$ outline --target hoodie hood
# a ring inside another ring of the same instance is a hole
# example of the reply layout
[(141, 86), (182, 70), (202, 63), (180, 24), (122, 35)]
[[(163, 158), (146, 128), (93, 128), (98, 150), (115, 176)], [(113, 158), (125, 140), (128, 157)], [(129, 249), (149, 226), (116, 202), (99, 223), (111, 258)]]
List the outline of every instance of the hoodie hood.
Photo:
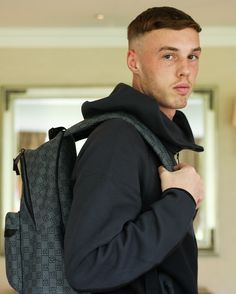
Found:
[(164, 113), (160, 111), (157, 101), (152, 97), (146, 95), (125, 84), (121, 83), (116, 86), (111, 94), (105, 98), (91, 102), (85, 102), (82, 106), (82, 113), (85, 118), (90, 118), (100, 114), (103, 114), (109, 112), (115, 112), (120, 111), (128, 113), (134, 116), (149, 128), (152, 132), (158, 136), (166, 147), (174, 154), (184, 149), (190, 149), (198, 152), (203, 151), (202, 147), (195, 144), (192, 132), (188, 122), (185, 116), (182, 112), (177, 110), (173, 120), (170, 120)]

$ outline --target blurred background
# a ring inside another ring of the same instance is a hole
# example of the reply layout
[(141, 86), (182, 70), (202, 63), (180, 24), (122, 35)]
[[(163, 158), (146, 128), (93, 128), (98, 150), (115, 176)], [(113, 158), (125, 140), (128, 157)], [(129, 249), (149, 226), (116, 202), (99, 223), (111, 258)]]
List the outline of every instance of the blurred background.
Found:
[(101, 98), (109, 94), (114, 86), (120, 82), (131, 83), (131, 75), (126, 66), (126, 55), (127, 49), (126, 28), (130, 21), (145, 9), (155, 6), (173, 6), (188, 13), (202, 26), (201, 39), (202, 52), (199, 76), (186, 113), (194, 127), (195, 138), (205, 146), (206, 153), (198, 158), (183, 153), (182, 157), (195, 164), (204, 177), (206, 189), (206, 199), (201, 213), (195, 224), (199, 243), (199, 284), (202, 293), (227, 294), (236, 294), (235, 273), (236, 252), (235, 247), (236, 240), (235, 219), (236, 196), (234, 184), (236, 179), (235, 167), (236, 163), (236, 81), (236, 2), (232, 0), (218, 1), (209, 0), (187, 1), (122, 0), (118, 2), (114, 0), (56, 0), (47, 1), (23, 0), (0, 0), (0, 214), (0, 235), (1, 247), (0, 270), (0, 294), (14, 293), (6, 281), (4, 261), (4, 220), (6, 212), (19, 210), (20, 184), (12, 172), (12, 158), (22, 146), (34, 148), (47, 139), (46, 130), (52, 126), (62, 124), (67, 127), (81, 119), (80, 106), (84, 100)]

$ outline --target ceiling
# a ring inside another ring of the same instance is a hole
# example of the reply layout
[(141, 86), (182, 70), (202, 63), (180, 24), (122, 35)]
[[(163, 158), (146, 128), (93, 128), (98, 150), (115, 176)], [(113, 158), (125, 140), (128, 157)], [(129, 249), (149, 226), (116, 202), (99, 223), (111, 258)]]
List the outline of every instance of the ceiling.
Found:
[[(236, 19), (235, 15), (236, 9), (236, 0), (230, 0), (221, 1), (213, 0), (178, 0), (174, 1), (170, 0), (84, 0), (19, 0), (0, 0), (0, 27), (14, 28), (47, 27), (53, 28), (64, 27), (126, 27), (131, 20), (142, 11), (150, 7), (157, 6), (173, 6), (183, 10), (191, 15), (202, 27), (211, 26), (236, 26)], [(98, 14), (104, 14), (104, 20), (99, 20), (95, 17)]]

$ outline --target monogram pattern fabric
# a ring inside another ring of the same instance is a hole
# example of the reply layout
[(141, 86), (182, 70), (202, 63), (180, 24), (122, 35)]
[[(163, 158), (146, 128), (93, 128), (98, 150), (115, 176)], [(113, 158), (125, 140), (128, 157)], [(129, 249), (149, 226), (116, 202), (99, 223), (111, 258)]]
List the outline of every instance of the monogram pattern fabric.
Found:
[(42, 146), (35, 150), (26, 150), (22, 156), (21, 165), (21, 173), (23, 184), (23, 191), (21, 201), (20, 211), (16, 213), (9, 212), (6, 217), (5, 240), (6, 269), (9, 282), (16, 291), (23, 294), (71, 294), (76, 293), (68, 284), (65, 278), (63, 252), (64, 224), (63, 215), (65, 219), (69, 211), (72, 197), (70, 180), (76, 155), (75, 145), (72, 136), (62, 140), (63, 132), (61, 134)]
[(17, 156), (21, 164), (21, 174), (23, 186), (20, 209), (18, 213), (9, 212), (6, 216), (5, 231), (5, 244), (6, 270), (9, 283), (19, 294), (72, 294), (76, 293), (69, 285), (65, 277), (64, 264), (63, 241), (65, 228), (72, 201), (72, 190), (71, 175), (76, 158), (76, 152), (75, 141), (87, 137), (92, 130), (100, 123), (109, 119), (122, 119), (133, 125), (142, 136), (145, 141), (149, 144), (167, 169), (171, 169), (174, 165), (172, 159), (160, 141), (151, 131), (132, 116), (122, 113), (108, 113), (94, 118), (85, 120), (73, 126), (67, 130), (60, 130), (54, 138), (34, 150), (25, 150)]

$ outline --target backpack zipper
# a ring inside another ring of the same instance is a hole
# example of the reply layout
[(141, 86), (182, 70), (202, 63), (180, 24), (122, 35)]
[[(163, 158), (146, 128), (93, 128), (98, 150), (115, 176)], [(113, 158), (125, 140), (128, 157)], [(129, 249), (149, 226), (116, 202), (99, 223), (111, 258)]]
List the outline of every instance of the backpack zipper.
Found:
[[(20, 153), (19, 153), (15, 159), (13, 159), (13, 171), (15, 171), (17, 175), (21, 175), (22, 183), (22, 187), (23, 191), (22, 192), (22, 196), (24, 200), (29, 213), (34, 224), (36, 226), (35, 218), (34, 215), (32, 202), (30, 193), (29, 184), (27, 173), (26, 163), (25, 158), (25, 149), (21, 149)], [(18, 163), (20, 162), (20, 164), (21, 174), (20, 172), (18, 167)]]

